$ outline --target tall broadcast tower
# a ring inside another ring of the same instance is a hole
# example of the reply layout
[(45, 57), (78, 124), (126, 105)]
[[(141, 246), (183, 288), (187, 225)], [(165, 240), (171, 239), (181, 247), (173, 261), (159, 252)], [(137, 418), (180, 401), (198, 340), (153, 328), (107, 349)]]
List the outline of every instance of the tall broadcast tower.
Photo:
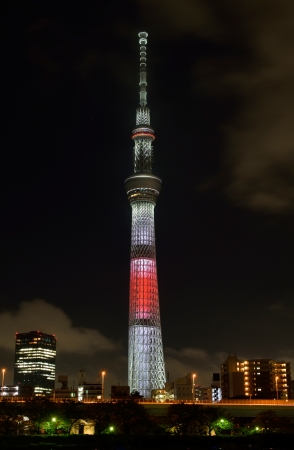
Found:
[(154, 210), (161, 187), (161, 179), (152, 174), (153, 151), (152, 144), (155, 138), (154, 131), (150, 126), (150, 111), (147, 106), (147, 96), (146, 49), (148, 33), (140, 31), (139, 35), (140, 53), (140, 105), (136, 111), (136, 127), (133, 131), (132, 138), (134, 142), (134, 174), (125, 180), (125, 186), (128, 198), (132, 208), (131, 260), (130, 267), (129, 331), (128, 379), (131, 392), (135, 390), (146, 398), (150, 398), (152, 389), (163, 389), (165, 384), (165, 373), (160, 318), (156, 260), (154, 216)]

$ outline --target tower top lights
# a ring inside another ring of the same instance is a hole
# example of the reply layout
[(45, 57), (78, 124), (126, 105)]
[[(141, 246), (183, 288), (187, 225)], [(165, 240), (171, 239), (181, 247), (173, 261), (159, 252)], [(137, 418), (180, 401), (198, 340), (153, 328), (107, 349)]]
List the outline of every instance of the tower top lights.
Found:
[(148, 33), (146, 32), (141, 32), (137, 35), (139, 36), (140, 52), (140, 83), (139, 81), (140, 89), (140, 105), (143, 107), (147, 105), (147, 73), (146, 69), (147, 65), (147, 47), (146, 49)]

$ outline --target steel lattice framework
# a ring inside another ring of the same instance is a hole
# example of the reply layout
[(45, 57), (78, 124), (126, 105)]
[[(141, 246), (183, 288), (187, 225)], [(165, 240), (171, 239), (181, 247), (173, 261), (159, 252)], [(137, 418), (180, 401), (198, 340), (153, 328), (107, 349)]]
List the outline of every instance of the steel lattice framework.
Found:
[(154, 210), (161, 187), (161, 180), (152, 173), (153, 152), (152, 143), (155, 138), (154, 131), (150, 126), (150, 109), (146, 106), (147, 100), (146, 47), (148, 34), (142, 31), (139, 35), (140, 53), (140, 101), (136, 113), (136, 127), (133, 131), (134, 149), (134, 174), (126, 179), (125, 186), (132, 209), (132, 225), (131, 248), (129, 322), (129, 340), (128, 373), (130, 389), (138, 391), (146, 398), (150, 398), (152, 389), (164, 388), (165, 382), (165, 373), (160, 318), (156, 260), (154, 217)]

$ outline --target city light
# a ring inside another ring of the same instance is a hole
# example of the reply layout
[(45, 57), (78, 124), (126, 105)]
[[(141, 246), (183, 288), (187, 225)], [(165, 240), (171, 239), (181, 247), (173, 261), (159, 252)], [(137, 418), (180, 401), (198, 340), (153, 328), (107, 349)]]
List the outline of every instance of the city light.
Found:
[(277, 401), (278, 399), (278, 381), (279, 377), (277, 376), (275, 377), (276, 385), (276, 391)]
[(102, 387), (101, 400), (104, 401), (104, 381), (105, 373), (107, 372), (103, 371), (101, 372), (102, 382)]
[(195, 381), (196, 375), (195, 373), (192, 375), (193, 379), (193, 385), (192, 389), (193, 397), (193, 401), (195, 401)]
[(3, 368), (2, 371), (2, 397), (4, 394), (4, 377), (6, 369)]

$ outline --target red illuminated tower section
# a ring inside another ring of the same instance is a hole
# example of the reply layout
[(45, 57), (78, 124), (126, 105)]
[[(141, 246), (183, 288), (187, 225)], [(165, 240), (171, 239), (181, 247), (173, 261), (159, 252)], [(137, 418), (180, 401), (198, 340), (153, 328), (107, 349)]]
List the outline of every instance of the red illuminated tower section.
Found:
[(146, 398), (150, 398), (152, 389), (159, 389), (165, 386), (165, 374), (161, 331), (157, 275), (154, 218), (154, 210), (161, 187), (161, 179), (152, 174), (153, 151), (152, 144), (155, 138), (154, 131), (150, 125), (150, 111), (147, 105), (146, 47), (148, 34), (142, 31), (139, 35), (140, 53), (140, 101), (136, 113), (136, 127), (133, 131), (132, 138), (134, 142), (134, 174), (126, 179), (125, 185), (129, 201), (132, 208), (132, 226), (131, 249), (129, 315), (129, 345), (128, 366), (130, 391), (137, 390)]

